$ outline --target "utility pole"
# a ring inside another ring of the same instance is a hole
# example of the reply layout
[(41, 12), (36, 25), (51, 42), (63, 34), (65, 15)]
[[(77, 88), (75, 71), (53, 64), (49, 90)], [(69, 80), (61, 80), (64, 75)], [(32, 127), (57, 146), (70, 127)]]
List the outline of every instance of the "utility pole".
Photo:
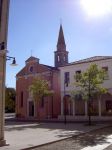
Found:
[(66, 93), (65, 88), (66, 84), (65, 86), (65, 80), (64, 82), (64, 124), (66, 125), (67, 122), (66, 117)]
[(5, 77), (6, 71), (5, 73), (6, 67), (6, 60), (7, 44), (7, 36), (8, 22), (9, 6), (9, 1), (11, 0), (0, 0), (0, 146), (2, 146), (6, 144), (6, 142), (4, 138), (4, 116), (5, 100)]

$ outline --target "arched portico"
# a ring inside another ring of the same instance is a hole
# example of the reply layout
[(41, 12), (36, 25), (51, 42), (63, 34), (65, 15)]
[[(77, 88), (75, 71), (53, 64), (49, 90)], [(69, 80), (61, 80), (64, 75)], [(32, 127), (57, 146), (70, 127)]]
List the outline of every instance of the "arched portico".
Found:
[(63, 110), (64, 114), (69, 115), (73, 115), (73, 103), (70, 95), (68, 94), (66, 95), (64, 95), (63, 98), (63, 107), (64, 109)]

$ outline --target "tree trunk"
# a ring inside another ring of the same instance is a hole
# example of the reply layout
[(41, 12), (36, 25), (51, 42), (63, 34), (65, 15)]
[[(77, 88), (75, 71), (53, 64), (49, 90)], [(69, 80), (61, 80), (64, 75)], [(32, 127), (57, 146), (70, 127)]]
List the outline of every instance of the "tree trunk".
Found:
[(36, 102), (37, 104), (37, 108), (36, 106), (37, 112), (37, 118), (39, 124), (40, 122), (40, 115), (39, 108), (39, 104), (40, 100), (38, 98)]
[(88, 104), (88, 124), (91, 125), (91, 103), (89, 99)]

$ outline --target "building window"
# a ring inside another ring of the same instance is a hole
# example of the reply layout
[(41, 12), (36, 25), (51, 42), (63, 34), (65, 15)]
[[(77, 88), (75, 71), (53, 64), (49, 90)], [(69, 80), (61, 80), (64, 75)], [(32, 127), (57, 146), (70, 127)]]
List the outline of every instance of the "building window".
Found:
[(79, 70), (75, 72), (77, 73), (75, 74), (81, 74), (81, 70)]
[(108, 71), (108, 67), (106, 66), (107, 67), (103, 67), (101, 68), (105, 71), (105, 75), (104, 79), (107, 80), (109, 79)]
[(111, 100), (107, 100), (106, 103), (106, 111), (108, 112), (112, 112), (112, 101)]
[(64, 55), (64, 61), (66, 61), (66, 57)]
[(33, 66), (30, 66), (29, 70), (32, 74), (33, 70)]
[(20, 103), (20, 107), (23, 107), (23, 90), (21, 93)]
[(58, 55), (58, 63), (60, 61), (60, 57)]
[(64, 77), (64, 83), (68, 88), (68, 84), (70, 83), (70, 76), (69, 72), (65, 72)]
[(74, 73), (76, 73), (76, 82), (78, 82), (79, 81), (77, 77), (77, 75), (81, 74), (81, 70), (78, 70)]

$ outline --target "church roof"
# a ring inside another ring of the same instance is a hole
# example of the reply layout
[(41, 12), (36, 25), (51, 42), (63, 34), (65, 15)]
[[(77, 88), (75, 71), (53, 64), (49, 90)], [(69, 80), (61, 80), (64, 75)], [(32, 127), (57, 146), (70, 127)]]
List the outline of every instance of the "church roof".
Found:
[[(38, 64), (36, 68), (35, 73), (42, 73), (47, 71), (51, 71), (50, 70), (52, 71), (55, 70), (56, 71), (57, 70), (58, 72), (58, 68), (46, 65), (42, 64)], [(20, 70), (16, 75), (18, 78), (18, 76), (22, 76), (30, 74), (26, 68), (26, 66)]]
[(33, 56), (29, 57), (25, 62), (31, 62), (29, 61), (39, 60), (39, 59)]
[(25, 67), (21, 69), (16, 75), (17, 76), (21, 76), (25, 75), (26, 69)]
[(73, 64), (76, 63), (83, 63), (87, 62), (96, 61), (108, 59), (112, 59), (112, 56), (95, 56), (88, 58), (77, 61), (73, 62)]
[(78, 64), (87, 63), (97, 61), (103, 60), (112, 59), (112, 56), (94, 56), (92, 57), (88, 57), (90, 58), (83, 59), (69, 63), (66, 65), (66, 66)]

